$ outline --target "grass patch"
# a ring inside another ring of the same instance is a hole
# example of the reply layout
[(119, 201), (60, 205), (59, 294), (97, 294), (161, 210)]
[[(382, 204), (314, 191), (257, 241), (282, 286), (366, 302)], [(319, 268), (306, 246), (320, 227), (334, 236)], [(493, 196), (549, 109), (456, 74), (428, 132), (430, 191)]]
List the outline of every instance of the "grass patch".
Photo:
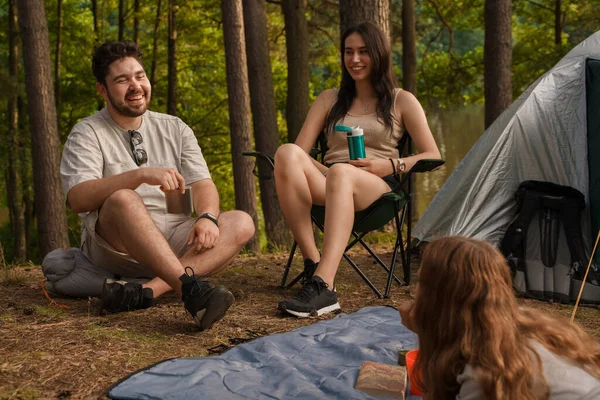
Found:
[(1, 400), (12, 398), (23, 400), (38, 399), (40, 398), (40, 393), (36, 390), (32, 388), (22, 387), (13, 387), (6, 391), (6, 398), (4, 394), (0, 397)]
[(113, 326), (105, 326), (105, 324), (90, 323), (86, 328), (84, 334), (88, 339), (106, 339), (117, 340), (125, 342), (133, 341), (142, 345), (153, 345), (168, 340), (168, 337), (158, 332), (145, 332), (141, 333), (131, 329), (118, 328)]
[(37, 316), (44, 317), (50, 320), (59, 320), (63, 318), (67, 317), (71, 314), (67, 310), (54, 308), (48, 306), (38, 305), (34, 305), (33, 309)]
[(12, 287), (23, 285), (27, 281), (27, 277), (23, 274), (22, 274), (11, 268), (6, 267), (4, 272), (4, 276), (1, 283), (5, 286)]

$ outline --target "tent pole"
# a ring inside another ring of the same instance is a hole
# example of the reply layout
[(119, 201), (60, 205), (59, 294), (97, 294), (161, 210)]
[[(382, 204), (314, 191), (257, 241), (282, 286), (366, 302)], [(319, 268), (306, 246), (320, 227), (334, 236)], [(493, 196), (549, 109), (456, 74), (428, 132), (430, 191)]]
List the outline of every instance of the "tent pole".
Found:
[(595, 244), (587, 267), (585, 275), (583, 279), (581, 287), (576, 301), (572, 315), (570, 321), (573, 322), (578, 306), (584, 287), (591, 265), (600, 237), (600, 230), (599, 230)]

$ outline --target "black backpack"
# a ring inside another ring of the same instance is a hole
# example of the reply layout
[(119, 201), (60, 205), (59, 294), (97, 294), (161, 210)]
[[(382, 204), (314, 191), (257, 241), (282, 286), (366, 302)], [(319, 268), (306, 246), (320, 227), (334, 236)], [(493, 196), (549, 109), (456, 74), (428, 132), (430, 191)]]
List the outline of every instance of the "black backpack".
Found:
[[(589, 260), (585, 251), (581, 226), (582, 212), (585, 208), (585, 198), (583, 194), (572, 187), (539, 181), (525, 181), (520, 184), (515, 196), (517, 203), (517, 214), (507, 230), (500, 247), (507, 260), (513, 275), (513, 284), (517, 291), (535, 299), (557, 301), (563, 303), (568, 303), (577, 297), (585, 272)], [(600, 303), (600, 290), (597, 266), (592, 264), (582, 298), (583, 302)]]

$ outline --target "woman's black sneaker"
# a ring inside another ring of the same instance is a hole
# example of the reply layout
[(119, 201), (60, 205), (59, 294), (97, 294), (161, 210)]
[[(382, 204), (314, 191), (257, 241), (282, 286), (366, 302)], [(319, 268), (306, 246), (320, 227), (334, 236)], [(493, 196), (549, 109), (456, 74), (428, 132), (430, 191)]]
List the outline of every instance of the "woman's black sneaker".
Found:
[(310, 280), (306, 282), (300, 290), (292, 298), (280, 302), (278, 306), (278, 310), (303, 318), (311, 316), (319, 316), (341, 309), (337, 299), (337, 293), (328, 289), (328, 284), (323, 281), (319, 276), (313, 276)]
[(302, 279), (301, 284), (304, 285), (311, 280), (318, 266), (319, 262), (315, 262), (311, 259), (308, 258), (304, 260), (304, 266)]
[(101, 305), (103, 310), (112, 313), (116, 313), (148, 308), (154, 305), (155, 301), (153, 297), (153, 290), (150, 288), (143, 288), (141, 284), (111, 279), (105, 279), (101, 294)]
[(185, 273), (179, 278), (182, 283), (182, 298), (186, 310), (190, 313), (198, 327), (202, 331), (210, 328), (214, 323), (223, 318), (227, 310), (233, 303), (235, 299), (232, 293), (222, 285), (214, 286), (209, 282), (201, 279), (197, 276), (193, 274), (192, 268), (186, 266)]

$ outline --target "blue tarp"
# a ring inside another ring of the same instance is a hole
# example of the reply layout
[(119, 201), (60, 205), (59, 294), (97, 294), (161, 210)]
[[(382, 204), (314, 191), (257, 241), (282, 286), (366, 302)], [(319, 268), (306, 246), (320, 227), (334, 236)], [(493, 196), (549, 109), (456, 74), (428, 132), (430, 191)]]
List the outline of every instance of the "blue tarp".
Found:
[(374, 361), (396, 365), (399, 350), (417, 348), (417, 336), (401, 324), (399, 312), (391, 307), (380, 306), (364, 308), (352, 314), (342, 314), (331, 320), (323, 321), (285, 333), (267, 336), (237, 346), (219, 356), (171, 359), (161, 362), (129, 376), (109, 389), (108, 396), (114, 399), (326, 399), (372, 399), (369, 395), (354, 389), (359, 370), (363, 361)]

